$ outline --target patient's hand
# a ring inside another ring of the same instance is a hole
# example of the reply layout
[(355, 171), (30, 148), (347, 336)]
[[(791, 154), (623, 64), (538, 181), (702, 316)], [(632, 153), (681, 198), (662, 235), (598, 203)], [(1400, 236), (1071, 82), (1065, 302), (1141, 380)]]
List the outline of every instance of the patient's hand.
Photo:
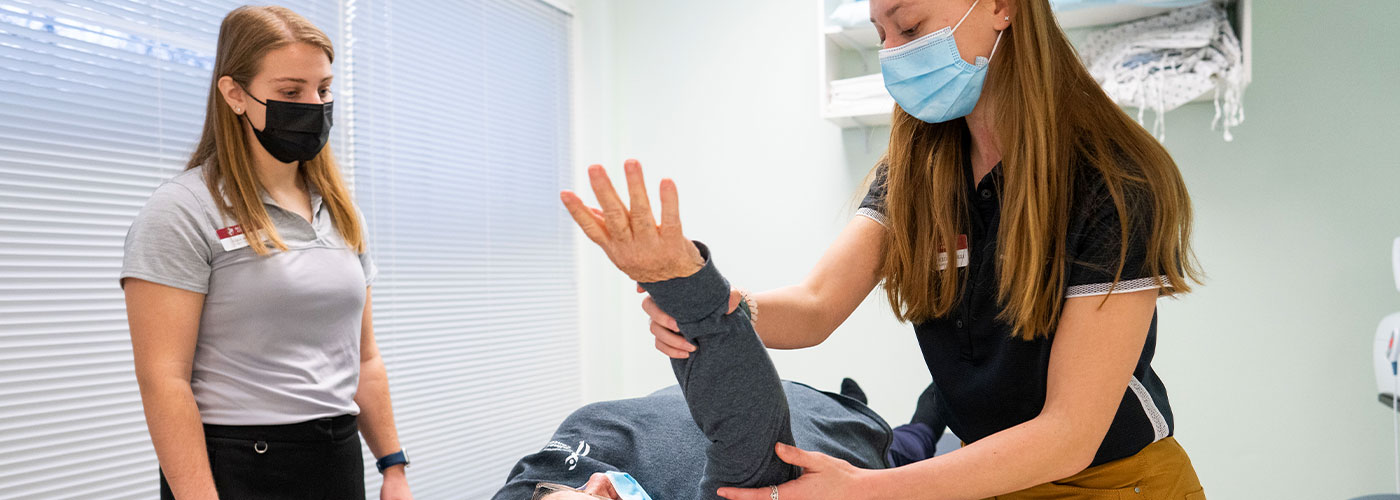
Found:
[(678, 210), (678, 196), (674, 181), (665, 178), (660, 183), (661, 221), (659, 225), (654, 220), (646, 191), (640, 162), (628, 160), (625, 166), (631, 209), (621, 201), (602, 165), (589, 166), (590, 183), (602, 210), (587, 207), (575, 193), (566, 190), (561, 192), (561, 199), (575, 221), (592, 241), (600, 246), (612, 262), (632, 279), (642, 283), (658, 282), (691, 275), (703, 268), (704, 262), (696, 246), (683, 235)]

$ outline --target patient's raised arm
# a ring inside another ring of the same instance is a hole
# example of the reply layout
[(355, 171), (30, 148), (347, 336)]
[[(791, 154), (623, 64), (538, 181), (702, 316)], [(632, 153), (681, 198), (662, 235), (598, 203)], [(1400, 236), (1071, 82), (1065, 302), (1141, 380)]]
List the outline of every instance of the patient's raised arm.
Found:
[(682, 335), (698, 348), (686, 359), (671, 359), (674, 373), (682, 389), (693, 419), (711, 443), (707, 453), (705, 491), (711, 494), (720, 486), (760, 487), (783, 483), (798, 476), (796, 468), (781, 461), (774, 452), (774, 443), (794, 444), (787, 401), (777, 372), (763, 345), (753, 329), (746, 310), (740, 309), (727, 315), (730, 285), (720, 274), (705, 247), (696, 242), (707, 264), (692, 276), (642, 285), (663, 310), (675, 317)]
[(777, 372), (743, 309), (729, 313), (729, 284), (720, 274), (704, 245), (690, 241), (682, 234), (675, 185), (669, 179), (661, 181), (661, 224), (654, 223), (639, 163), (630, 159), (626, 166), (631, 208), (623, 205), (601, 165), (590, 167), (590, 181), (602, 209), (589, 209), (573, 192), (561, 192), (561, 199), (589, 238), (601, 247), (616, 266), (648, 291), (661, 309), (676, 318), (681, 334), (699, 348), (688, 359), (672, 359), (673, 369), (693, 419), (709, 440), (703, 490), (709, 498), (718, 498), (714, 491), (721, 486), (755, 487), (779, 484), (797, 476), (797, 469), (779, 460), (774, 450), (774, 443), (793, 444), (789, 409)]

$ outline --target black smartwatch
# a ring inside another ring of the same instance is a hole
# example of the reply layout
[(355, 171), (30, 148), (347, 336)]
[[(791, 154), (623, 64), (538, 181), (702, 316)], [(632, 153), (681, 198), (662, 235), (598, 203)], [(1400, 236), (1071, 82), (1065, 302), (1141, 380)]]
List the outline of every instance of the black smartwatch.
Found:
[(402, 449), (398, 451), (380, 458), (376, 462), (376, 467), (382, 475), (386, 469), (390, 467), (403, 464), (406, 468), (410, 463), (405, 450)]

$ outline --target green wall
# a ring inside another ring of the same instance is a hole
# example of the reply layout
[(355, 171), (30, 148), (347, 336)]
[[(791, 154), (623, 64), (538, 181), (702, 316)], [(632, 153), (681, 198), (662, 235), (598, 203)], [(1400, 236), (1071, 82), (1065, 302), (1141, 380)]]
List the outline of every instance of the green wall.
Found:
[(1307, 0), (1254, 0), (1253, 5), (1253, 81), (1245, 95), (1246, 120), (1228, 144), (1207, 128), (1215, 112), (1210, 104), (1190, 105), (1167, 114), (1167, 144), (1188, 182), (1197, 218), (1195, 248), (1210, 278), (1198, 292), (1179, 301), (1164, 301), (1161, 311), (1160, 371), (1172, 392), (1181, 443), (1190, 451), (1212, 498), (1349, 498), (1369, 493), (1394, 492), (1392, 414), (1377, 401), (1370, 359), (1372, 340), (1379, 318), (1400, 308), (1389, 262), (1391, 240), (1400, 234), (1400, 70), (1400, 2), (1389, 0), (1322, 2)]

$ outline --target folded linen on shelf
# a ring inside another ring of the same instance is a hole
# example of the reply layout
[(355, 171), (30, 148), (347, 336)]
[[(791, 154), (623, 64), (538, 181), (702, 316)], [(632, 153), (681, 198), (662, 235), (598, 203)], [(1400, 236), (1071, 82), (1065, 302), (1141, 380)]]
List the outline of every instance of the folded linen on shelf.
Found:
[(1138, 119), (1142, 123), (1145, 110), (1152, 109), (1157, 115), (1151, 131), (1161, 140), (1165, 138), (1165, 113), (1213, 90), (1216, 113), (1212, 126), (1222, 125), (1225, 141), (1233, 140), (1229, 128), (1240, 125), (1244, 119), (1242, 95), (1248, 76), (1244, 65), (1242, 48), (1224, 9), (1214, 3), (1204, 4), (1178, 9), (1155, 17), (1094, 30), (1079, 47), (1081, 56), (1090, 72), (1113, 100), (1121, 105), (1139, 108)]

